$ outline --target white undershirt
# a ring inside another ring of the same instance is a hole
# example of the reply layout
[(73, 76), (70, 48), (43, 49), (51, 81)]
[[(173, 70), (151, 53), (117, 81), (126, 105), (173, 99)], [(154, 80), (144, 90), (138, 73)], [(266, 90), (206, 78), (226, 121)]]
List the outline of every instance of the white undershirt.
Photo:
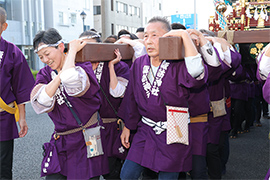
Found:
[(151, 64), (152, 71), (150, 68), (148, 75), (148, 78), (151, 84), (153, 84), (154, 80), (155, 77), (158, 70), (159, 66), (156, 67)]

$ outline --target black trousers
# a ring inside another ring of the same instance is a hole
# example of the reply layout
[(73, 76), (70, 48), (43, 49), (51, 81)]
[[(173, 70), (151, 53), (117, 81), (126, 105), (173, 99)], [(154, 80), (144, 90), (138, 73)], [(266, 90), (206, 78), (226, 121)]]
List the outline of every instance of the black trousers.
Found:
[(219, 152), (221, 160), (221, 168), (223, 173), (226, 173), (226, 165), (228, 161), (230, 152), (229, 139), (229, 134), (228, 136), (229, 132), (227, 131), (222, 131), (220, 135), (219, 148)]
[(211, 180), (212, 179), (221, 179), (222, 170), (221, 169), (221, 160), (219, 152), (219, 146), (218, 144), (214, 144), (211, 143), (207, 144), (207, 149), (206, 160), (208, 168), (208, 174)]
[(104, 175), (102, 176), (106, 179), (114, 179), (114, 180), (118, 179), (120, 180), (120, 174), (123, 163), (121, 159), (113, 157), (109, 157), (108, 159), (109, 163), (109, 170), (110, 170), (109, 174)]
[(0, 163), (1, 161), (0, 170), (0, 179), (12, 179), (12, 168), (13, 158), (14, 144), (14, 140), (11, 140), (7, 141), (1, 141), (0, 144), (0, 150), (1, 155)]
[(192, 180), (193, 179), (208, 179), (207, 170), (206, 158), (205, 156), (197, 155), (192, 155), (192, 171), (190, 172)]
[(263, 100), (262, 96), (256, 96), (255, 99), (255, 109), (256, 107), (255, 111), (256, 109), (255, 114), (255, 119), (256, 123), (260, 123), (262, 108), (262, 100)]
[(231, 131), (231, 135), (236, 135), (238, 130), (241, 130), (241, 124), (244, 118), (244, 108), (246, 101), (238, 99), (233, 99), (232, 97), (231, 102), (232, 107), (231, 110), (231, 125), (232, 129)]
[(268, 109), (268, 104), (264, 99), (263, 97), (262, 100), (263, 112), (263, 116), (268, 116), (269, 115), (268, 112), (269, 114)]
[(253, 108), (254, 98), (248, 98), (248, 102), (245, 103), (244, 110), (245, 119), (246, 123), (245, 124), (245, 128), (243, 129), (248, 130), (249, 130), (251, 125), (252, 124), (253, 124), (255, 116), (255, 109)]

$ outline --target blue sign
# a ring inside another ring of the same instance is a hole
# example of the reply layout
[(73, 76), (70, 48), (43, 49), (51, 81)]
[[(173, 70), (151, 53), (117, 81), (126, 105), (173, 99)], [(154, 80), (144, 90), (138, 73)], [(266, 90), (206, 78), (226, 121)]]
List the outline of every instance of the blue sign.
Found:
[[(180, 23), (186, 27), (188, 29), (194, 29), (194, 14), (178, 14), (174, 15), (171, 15), (171, 23)], [(196, 30), (198, 27), (198, 16), (196, 13)]]

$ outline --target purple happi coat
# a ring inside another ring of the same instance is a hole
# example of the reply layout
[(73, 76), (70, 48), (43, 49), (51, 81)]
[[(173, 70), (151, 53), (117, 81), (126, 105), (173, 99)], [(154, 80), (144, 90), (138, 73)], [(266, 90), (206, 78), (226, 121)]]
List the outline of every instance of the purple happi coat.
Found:
[(167, 130), (158, 135), (156, 135), (152, 128), (141, 121), (141, 116), (144, 116), (156, 122), (167, 120), (166, 115), (166, 109), (165, 105), (180, 107), (188, 107), (188, 103), (187, 100), (190, 89), (202, 87), (206, 82), (208, 74), (207, 69), (205, 69), (205, 77), (201, 80), (197, 80), (191, 77), (187, 70), (184, 61), (163, 61), (157, 71), (153, 85), (148, 81), (147, 75), (150, 70), (150, 60), (147, 54), (136, 59), (131, 68), (130, 75), (130, 79), (127, 92), (128, 100), (127, 99), (128, 108), (127, 112), (129, 117), (125, 122), (128, 129), (137, 131), (133, 139), (127, 158), (128, 159), (137, 163), (154, 171), (176, 172), (187, 171), (191, 170), (192, 166), (192, 135), (190, 127), (189, 130), (189, 139), (190, 145), (185, 145), (178, 143), (167, 145), (166, 142), (166, 136)]
[[(89, 179), (93, 177), (108, 173), (108, 163), (107, 156), (103, 155), (91, 158), (87, 158), (86, 144), (84, 138), (82, 131), (80, 131), (75, 133), (63, 136), (61, 136), (56, 142), (57, 150), (61, 168), (61, 173), (69, 179)], [(83, 63), (77, 63), (76, 66), (82, 67), (88, 75), (90, 83), (90, 87), (84, 95), (80, 97), (76, 97), (68, 96), (63, 87), (63, 90), (65, 95), (71, 104), (73, 109), (76, 113), (83, 124), (86, 124), (93, 114), (99, 110), (101, 102), (100, 95), (99, 96), (100, 91), (98, 83), (94, 73), (90, 62)], [(62, 132), (73, 129), (79, 127), (79, 126), (76, 120), (68, 107), (64, 102), (63, 95), (59, 93), (56, 97), (55, 105), (52, 111), (48, 113), (55, 126), (55, 130), (58, 132)], [(44, 84), (48, 84), (52, 80), (51, 76), (52, 70), (48, 65), (39, 71), (36, 78), (36, 85), (41, 83)], [(101, 134), (102, 144), (104, 148), (104, 130), (101, 129)], [(51, 142), (55, 141), (52, 136)], [(90, 127), (94, 127), (98, 124), (95, 124)]]
[[(210, 104), (209, 93), (207, 88), (207, 84), (206, 84), (200, 88), (195, 89), (191, 89), (189, 92), (188, 100), (189, 112), (191, 117), (195, 117), (199, 115), (206, 114), (210, 111)], [(190, 123), (190, 126), (192, 134), (192, 154), (195, 155), (206, 156), (207, 137), (208, 133), (209, 126), (208, 122), (197, 122), (195, 123)], [(208, 70), (208, 81), (212, 81), (217, 79), (222, 73), (222, 68), (221, 66), (215, 67), (208, 65), (205, 61), (205, 66)]]
[[(210, 111), (210, 105), (209, 94), (207, 89), (207, 85), (206, 84), (200, 88), (196, 89), (191, 89), (188, 97), (188, 101), (189, 113), (191, 117), (195, 117), (199, 115), (206, 114)], [(208, 122), (197, 122), (195, 123), (190, 123), (189, 127), (190, 126), (192, 134), (192, 155), (197, 155), (206, 156), (207, 135), (208, 131)]]
[[(101, 100), (101, 104), (99, 112), (100, 112), (101, 118), (117, 118), (116, 112), (118, 112), (119, 107), (122, 101), (121, 97), (117, 98), (113, 97), (110, 93), (109, 91), (110, 87), (110, 75), (108, 66), (108, 62), (104, 62), (102, 66), (100, 81), (100, 84), (111, 104), (111, 105), (110, 105), (105, 96), (102, 92), (100, 92)], [(118, 147), (114, 149), (114, 150), (119, 152), (119, 156), (122, 157), (121, 154), (124, 154), (125, 149), (120, 147), (121, 146), (119, 132), (117, 129), (118, 127), (117, 121), (110, 123), (104, 123), (103, 125), (105, 128), (105, 140), (106, 144), (105, 147), (107, 150), (107, 156), (112, 158), (113, 154), (113, 149), (114, 145)], [(128, 65), (124, 62), (120, 61), (120, 62), (114, 65), (115, 72), (118, 79), (122, 79), (122, 81), (126, 81), (126, 83), (128, 83), (129, 75), (129, 69)], [(111, 106), (112, 105), (114, 108), (114, 111)], [(117, 149), (120, 148), (120, 150)]]
[(258, 62), (256, 74), (257, 79), (263, 84), (262, 91), (263, 97), (268, 104), (270, 104), (270, 76), (269, 78), (270, 73), (269, 73), (267, 78), (264, 82), (262, 79), (260, 75), (259, 68), (261, 60), (265, 52), (263, 52), (260, 57), (259, 61)]
[(231, 96), (233, 99), (238, 99), (246, 101), (248, 100), (248, 93), (247, 84), (245, 82), (248, 77), (248, 75), (246, 71), (245, 70), (242, 65), (238, 65), (240, 66), (235, 70), (234, 75), (229, 78), (230, 82)]
[[(1, 97), (6, 104), (16, 101), (18, 105), (30, 101), (30, 96), (31, 90), (34, 84), (34, 79), (26, 60), (24, 56), (19, 48), (13, 44), (5, 40), (1, 36), (0, 43), (0, 91)], [(14, 115), (4, 111), (0, 113), (0, 141), (6, 141), (14, 139), (19, 137), (17, 125), (15, 120)]]
[[(239, 65), (241, 61), (241, 55), (238, 53), (231, 50), (230, 50), (232, 62), (230, 67), (227, 65), (221, 60), (220, 61), (222, 68), (222, 75), (216, 80), (212, 81), (208, 83), (208, 87), (210, 98), (211, 101), (215, 101), (220, 100), (227, 97), (226, 94), (225, 89), (226, 91), (225, 85), (227, 80), (225, 78), (236, 69)], [(223, 129), (223, 125), (229, 126), (228, 125), (229, 119), (228, 115), (230, 110), (228, 110), (227, 103), (225, 107), (227, 114), (222, 116), (217, 117), (213, 118), (213, 114), (211, 111), (208, 115), (209, 130), (208, 131), (208, 143), (217, 144), (219, 144), (220, 134)], [(225, 125), (224, 122), (224, 121), (228, 122)], [(219, 53), (216, 50), (217, 54)]]
[(231, 116), (231, 93), (230, 84), (228, 78), (232, 76), (232, 74), (239, 66), (241, 62), (241, 54), (235, 51), (230, 50), (231, 56), (231, 67), (230, 67), (223, 62), (224, 61), (221, 62), (223, 66), (223, 75), (221, 75), (225, 78), (224, 85), (226, 101), (226, 110), (227, 114), (225, 116), (223, 120), (222, 129), (222, 131), (229, 131), (231, 128), (230, 118)]
[(268, 104), (270, 104), (270, 72), (264, 84), (262, 89), (263, 97)]

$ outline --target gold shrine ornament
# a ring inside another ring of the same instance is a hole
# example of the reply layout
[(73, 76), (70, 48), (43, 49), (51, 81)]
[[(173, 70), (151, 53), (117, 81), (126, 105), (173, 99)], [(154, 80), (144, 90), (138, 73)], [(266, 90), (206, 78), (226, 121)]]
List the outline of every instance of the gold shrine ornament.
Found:
[(256, 58), (263, 49), (268, 43), (252, 43), (249, 48), (250, 52), (250, 56), (254, 59), (256, 59)]

